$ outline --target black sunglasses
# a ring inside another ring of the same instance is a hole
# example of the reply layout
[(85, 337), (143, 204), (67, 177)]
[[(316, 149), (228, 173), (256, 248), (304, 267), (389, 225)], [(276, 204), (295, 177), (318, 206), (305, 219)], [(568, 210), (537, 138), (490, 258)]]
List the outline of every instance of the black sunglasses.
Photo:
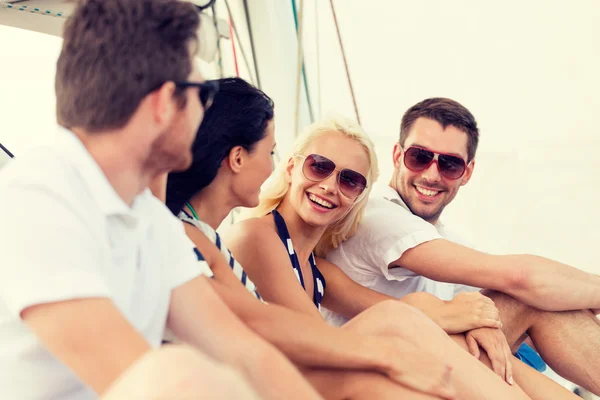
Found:
[(330, 176), (336, 171), (339, 171), (338, 177), (338, 183), (341, 193), (348, 198), (354, 200), (358, 198), (363, 192), (367, 186), (367, 180), (362, 174), (350, 169), (338, 169), (333, 161), (323, 156), (316, 154), (311, 154), (307, 156), (299, 154), (294, 155), (304, 159), (302, 171), (304, 176), (310, 181), (317, 182), (324, 180)]
[(197, 82), (179, 81), (181, 82), (174, 82), (176, 86), (180, 88), (184, 88), (197, 87), (199, 90), (199, 97), (202, 105), (205, 111), (211, 106), (213, 102), (215, 97), (219, 90), (218, 82), (214, 81), (206, 81), (201, 83)]

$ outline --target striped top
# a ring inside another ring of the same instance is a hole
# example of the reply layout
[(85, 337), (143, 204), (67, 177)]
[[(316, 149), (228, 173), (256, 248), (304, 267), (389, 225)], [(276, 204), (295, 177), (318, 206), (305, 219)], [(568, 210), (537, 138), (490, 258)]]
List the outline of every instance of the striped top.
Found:
[[(305, 289), (304, 279), (298, 258), (293, 246), (291, 238), (284, 219), (277, 210), (273, 210), (272, 212), (279, 236), (287, 250), (294, 271), (302, 287)], [(321, 310), (321, 304), (326, 285), (325, 278), (317, 267), (313, 252), (310, 254), (309, 261), (313, 275), (314, 291), (313, 302), (318, 309)]]
[[(247, 290), (254, 294), (259, 300), (262, 300), (254, 283), (250, 279), (239, 263), (234, 258), (231, 252), (221, 240), (220, 235), (209, 225), (202, 221), (196, 219), (185, 211), (181, 211), (178, 216), (180, 220), (194, 226), (207, 236), (215, 245), (219, 249), (231, 268), (234, 274), (241, 282), (245, 286)], [(196, 256), (204, 258), (196, 249)]]

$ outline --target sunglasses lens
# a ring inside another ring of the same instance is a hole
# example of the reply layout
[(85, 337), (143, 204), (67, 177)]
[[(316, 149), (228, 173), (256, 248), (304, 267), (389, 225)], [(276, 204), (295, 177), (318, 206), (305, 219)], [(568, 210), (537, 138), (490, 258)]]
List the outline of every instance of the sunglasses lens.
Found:
[(439, 155), (438, 162), (440, 173), (448, 179), (457, 179), (461, 177), (464, 173), (466, 168), (465, 163), (463, 159), (459, 157), (448, 155)]
[(414, 171), (419, 171), (423, 170), (429, 166), (433, 160), (434, 156), (434, 153), (428, 150), (420, 148), (415, 147), (411, 147), (405, 151), (404, 160), (406, 167)]
[(306, 178), (312, 181), (320, 181), (325, 179), (330, 176), (335, 169), (335, 164), (331, 160), (319, 155), (313, 154), (308, 156), (307, 156), (303, 165), (303, 172)]
[(204, 109), (208, 109), (212, 104), (215, 96), (218, 91), (218, 85), (213, 82), (207, 81), (202, 84), (199, 91), (199, 95), (201, 103)]
[(367, 181), (365, 177), (361, 174), (355, 171), (347, 169), (341, 171), (339, 178), (340, 189), (343, 194), (347, 197), (351, 199), (355, 199), (360, 196), (366, 187)]

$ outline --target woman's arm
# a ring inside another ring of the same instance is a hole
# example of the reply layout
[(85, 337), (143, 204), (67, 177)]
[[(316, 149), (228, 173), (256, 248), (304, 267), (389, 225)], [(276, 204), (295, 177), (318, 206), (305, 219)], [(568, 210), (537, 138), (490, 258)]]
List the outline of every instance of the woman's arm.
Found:
[[(494, 305), (493, 301), (478, 292), (458, 294), (452, 301), (444, 301), (428, 293), (419, 292), (407, 295), (399, 300), (419, 309), (449, 334), (465, 332), (476, 328), (485, 327), (499, 328), (501, 325), (498, 311)], [(323, 273), (327, 283), (327, 288), (322, 305), (328, 309), (343, 315), (348, 318), (352, 318), (361, 312), (374, 305), (385, 300), (397, 299), (362, 286), (351, 279), (333, 263), (321, 258), (317, 258), (318, 269)]]
[(448, 365), (438, 361), (436, 357), (401, 341), (391, 339), (383, 341), (373, 336), (359, 336), (353, 332), (332, 327), (326, 324), (322, 319), (275, 304), (266, 304), (247, 294), (249, 293), (234, 275), (217, 247), (201, 232), (197, 231), (198, 235), (191, 235), (193, 241), (213, 271), (220, 271), (229, 278), (209, 281), (221, 299), (245, 325), (276, 347), (297, 365), (314, 368), (332, 368), (349, 371), (377, 371), (409, 387), (434, 394), (442, 394), (435, 389), (445, 387), (444, 382), (447, 377)]
[(301, 375), (297, 369), (277, 350), (253, 332), (222, 302), (205, 277), (198, 277), (176, 288), (172, 292), (168, 318), (168, 326), (179, 339), (201, 349), (214, 358), (239, 369), (263, 399), (317, 399), (321, 398)]
[(267, 302), (281, 305), (299, 312), (306, 313), (320, 319), (322, 317), (310, 298), (300, 284), (291, 264), (287, 251), (281, 240), (273, 228), (263, 220), (257, 219), (248, 219), (232, 226), (224, 240), (229, 248), (243, 267), (250, 278), (255, 284), (262, 298)]

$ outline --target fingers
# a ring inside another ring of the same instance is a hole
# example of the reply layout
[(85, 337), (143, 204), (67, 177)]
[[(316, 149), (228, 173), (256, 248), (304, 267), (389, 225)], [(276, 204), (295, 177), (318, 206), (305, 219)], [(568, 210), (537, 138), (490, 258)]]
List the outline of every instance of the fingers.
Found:
[(501, 331), (498, 331), (496, 335), (484, 341), (479, 341), (478, 343), (486, 352), (492, 364), (493, 371), (509, 384), (513, 385), (512, 369), (512, 365), (511, 361), (512, 355), (509, 347), (504, 336)]
[(486, 319), (482, 319), (481, 322), (481, 327), (487, 327), (491, 328), (502, 329), (503, 325), (501, 321), (498, 319), (492, 319), (488, 318)]
[(477, 341), (470, 335), (466, 334), (466, 340), (469, 351), (474, 357), (478, 359), (480, 358), (480, 354), (479, 345)]
[(489, 358), (492, 364), (493, 371), (503, 379), (507, 378), (506, 377), (506, 361), (504, 351), (504, 349), (496, 343), (489, 345), (486, 343), (480, 343), (481, 347), (486, 351)]
[(511, 385), (515, 384), (514, 383), (513, 375), (512, 360), (512, 353), (510, 347), (506, 341), (505, 339), (504, 341), (504, 351), (506, 362), (506, 381)]

